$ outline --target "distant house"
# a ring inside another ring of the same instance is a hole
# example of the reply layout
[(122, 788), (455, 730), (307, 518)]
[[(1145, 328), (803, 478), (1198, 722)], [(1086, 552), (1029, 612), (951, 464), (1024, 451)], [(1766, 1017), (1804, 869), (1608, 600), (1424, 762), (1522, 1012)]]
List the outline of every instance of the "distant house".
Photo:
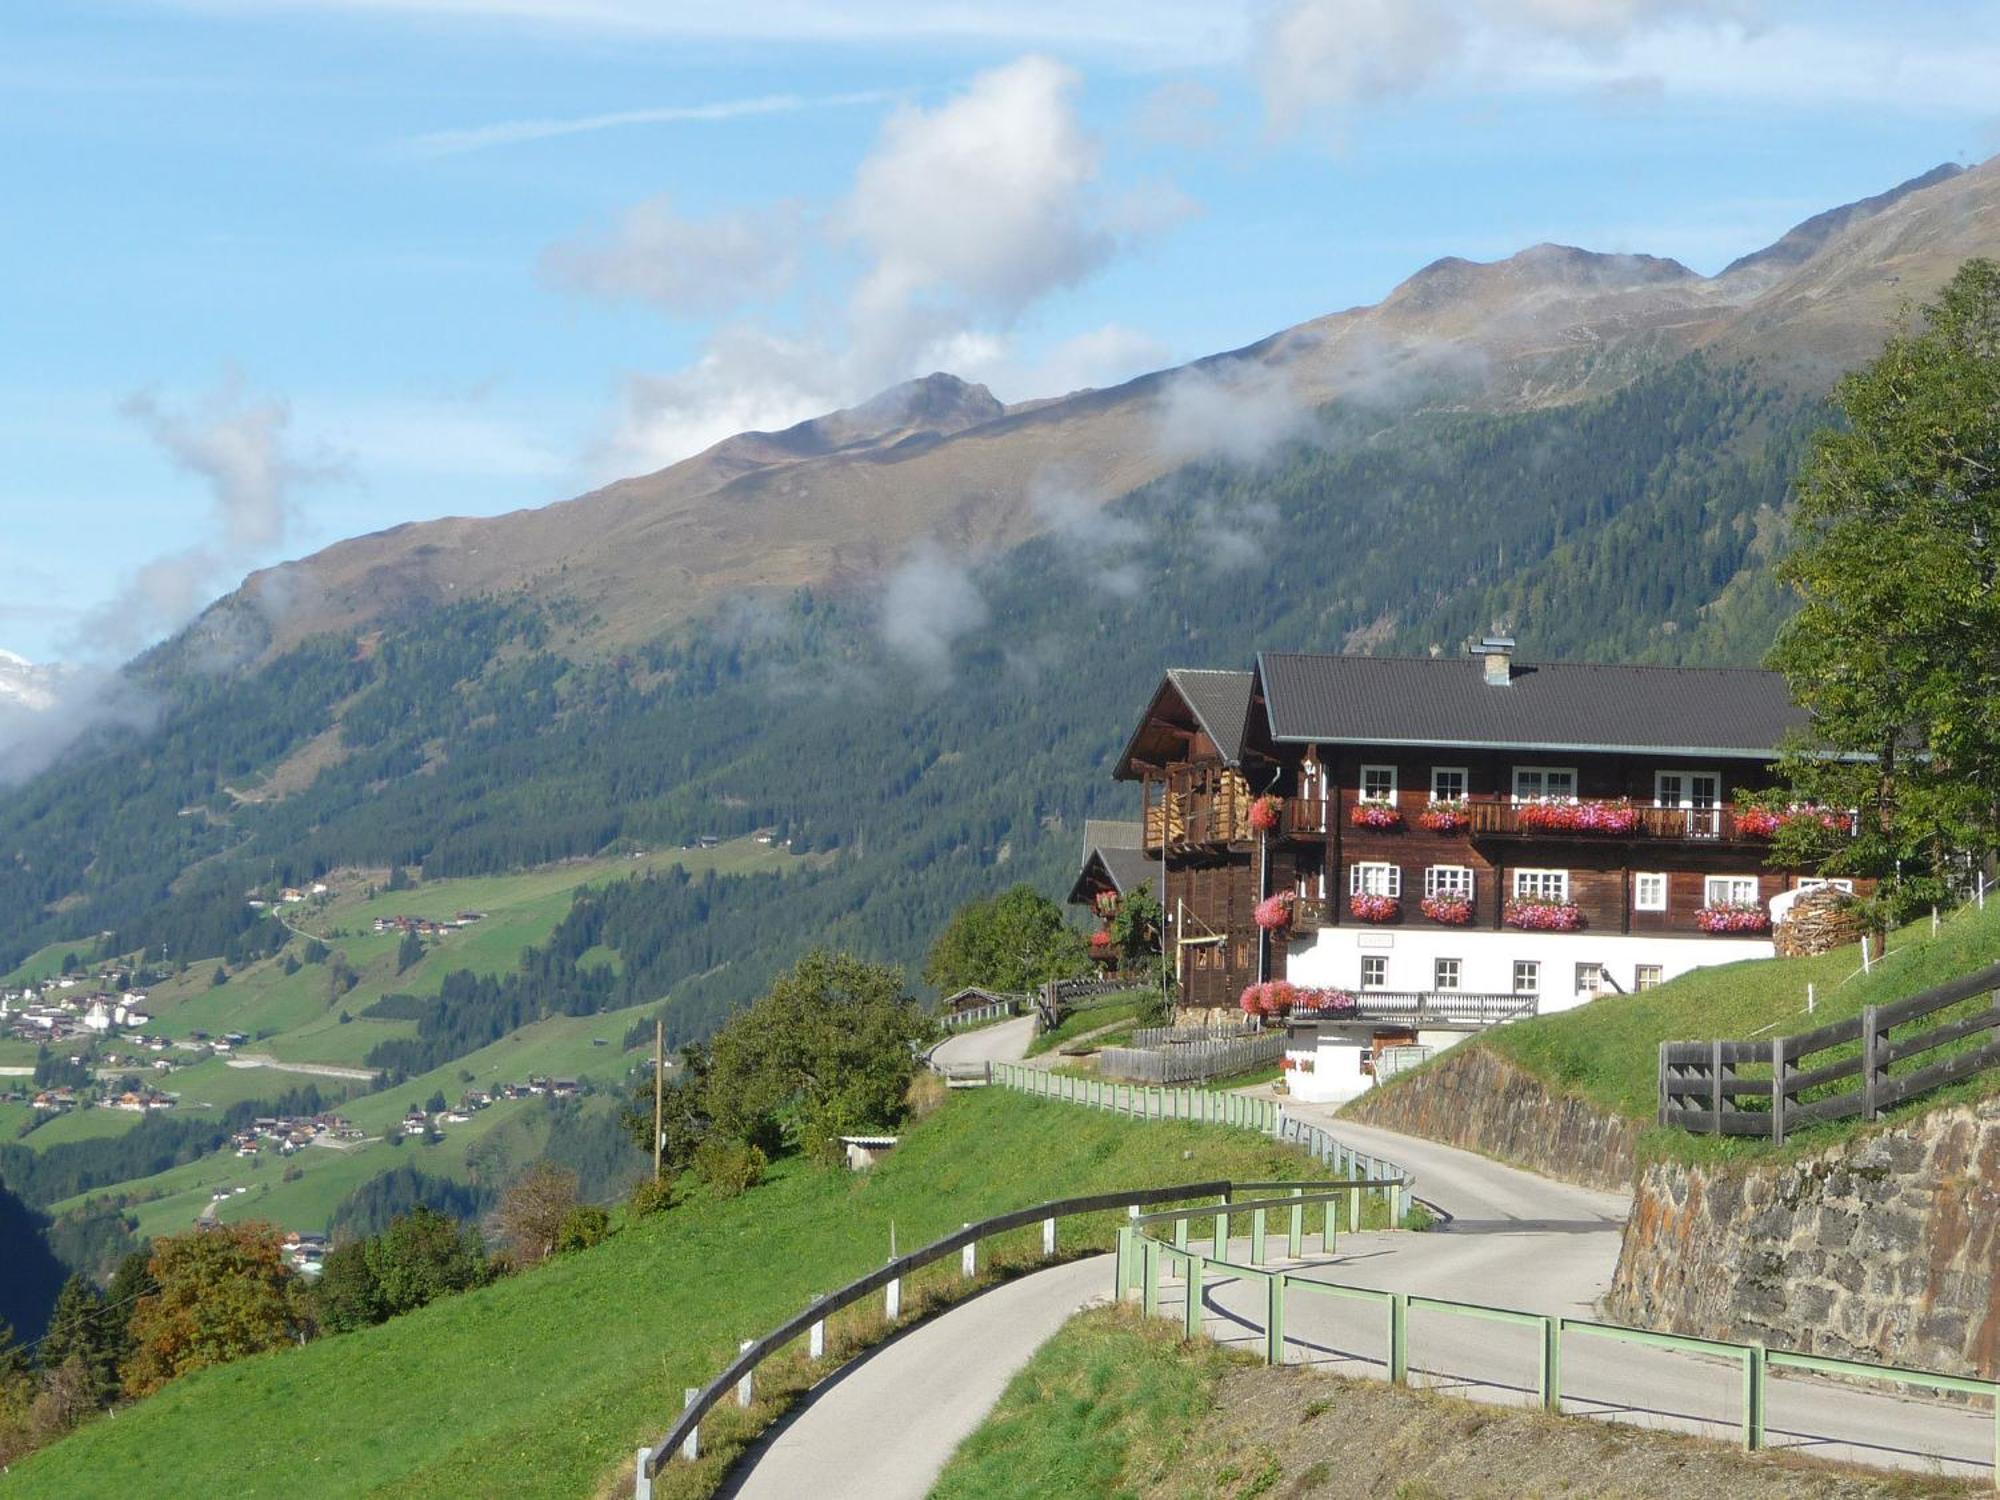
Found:
[(1019, 1011), (1028, 998), (1018, 993), (998, 991), (977, 986), (967, 986), (946, 997), (941, 1004), (942, 1011), (950, 1016), (1003, 1004), (1013, 1011)]

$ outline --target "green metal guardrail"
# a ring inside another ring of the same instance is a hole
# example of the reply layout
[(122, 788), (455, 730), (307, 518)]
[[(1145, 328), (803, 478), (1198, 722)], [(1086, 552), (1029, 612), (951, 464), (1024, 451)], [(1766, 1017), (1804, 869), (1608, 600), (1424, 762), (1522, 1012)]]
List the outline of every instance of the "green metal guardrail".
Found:
[[(1343, 1181), (1313, 1193), (1291, 1182), (1212, 1182), (1118, 1192), (1061, 1200), (981, 1220), (898, 1258), (815, 1302), (761, 1339), (745, 1342), (737, 1358), (704, 1387), (685, 1391), (685, 1408), (659, 1443), (637, 1450), (634, 1493), (637, 1500), (650, 1500), (653, 1478), (675, 1453), (697, 1457), (701, 1419), (733, 1391), (741, 1404), (749, 1405), (756, 1367), (788, 1344), (805, 1337), (815, 1358), (822, 1352), (827, 1317), (881, 1291), (892, 1323), (900, 1310), (903, 1279), (914, 1270), (959, 1252), (964, 1277), (976, 1275), (977, 1247), (983, 1239), (1041, 1221), (1043, 1256), (1055, 1256), (1057, 1219), (1124, 1206), (1134, 1221), (1119, 1229), (1116, 1275), (1121, 1297), (1129, 1285), (1136, 1224), (1152, 1221), (1139, 1210), (1149, 1204), (1198, 1198), (1220, 1200), (1187, 1212), (1213, 1218), (1225, 1248), (1232, 1217), (1250, 1215), (1254, 1255), (1263, 1258), (1271, 1211), (1285, 1212), (1288, 1252), (1302, 1253), (1307, 1207), (1322, 1205), (1322, 1243), (1329, 1251), (1337, 1244), (1339, 1206), (1345, 1203), (1349, 1230), (1361, 1225), (1366, 1194), (1379, 1193), (1396, 1225), (1409, 1207), (1410, 1173), (1346, 1147), (1315, 1125), (1285, 1116), (1269, 1102), (1192, 1090), (1147, 1089), (1068, 1078), (1010, 1064), (992, 1064), (990, 1081), (1046, 1097), (1063, 1098), (1143, 1119), (1183, 1119), (1255, 1129), (1301, 1146), (1351, 1179), (1363, 1169), (1388, 1171), (1377, 1179)], [(1236, 1201), (1237, 1192), (1285, 1191), (1276, 1199)], [(1185, 1216), (1178, 1235), (1185, 1246)]]
[[(1190, 1340), (1201, 1332), (1201, 1308), (1209, 1275), (1217, 1273), (1265, 1282), (1265, 1362), (1283, 1364), (1285, 1297), (1291, 1290), (1376, 1303), (1386, 1309), (1388, 1379), (1406, 1385), (1410, 1367), (1409, 1315), (1412, 1308), (1530, 1328), (1539, 1332), (1537, 1398), (1544, 1411), (1563, 1412), (1562, 1353), (1564, 1336), (1573, 1335), (1715, 1357), (1741, 1365), (1740, 1441), (1746, 1452), (1764, 1449), (1767, 1383), (1770, 1369), (1783, 1368), (1984, 1398), (1994, 1401), (1994, 1487), (2000, 1491), (2000, 1381), (1770, 1349), (1763, 1345), (1662, 1333), (1581, 1319), (1323, 1281), (1268, 1266), (1263, 1216), (1273, 1208), (1288, 1208), (1295, 1216), (1287, 1247), (1289, 1260), (1301, 1258), (1297, 1216), (1303, 1205), (1339, 1198), (1339, 1190), (1229, 1205), (1227, 1214), (1255, 1213), (1249, 1265), (1229, 1260), (1227, 1215), (1211, 1205), (1138, 1214), (1119, 1234), (1116, 1293), (1122, 1301), (1136, 1288), (1146, 1315), (1158, 1315), (1160, 1266), (1178, 1260), (1184, 1275), (1183, 1327)], [(1210, 1254), (1191, 1249), (1185, 1228), (1191, 1219), (1214, 1218)], [(1163, 1242), (1145, 1231), (1162, 1223), (1174, 1225), (1174, 1242)], [(1330, 1208), (1325, 1251), (1335, 1249)]]
[(1189, 1121), (1255, 1130), (1301, 1148), (1345, 1178), (1382, 1178), (1368, 1187), (1382, 1195), (1391, 1224), (1402, 1225), (1410, 1207), (1414, 1177), (1398, 1164), (1355, 1150), (1315, 1124), (1285, 1113), (1275, 1102), (1228, 1092), (1139, 1086), (1076, 1077), (1016, 1064), (989, 1063), (989, 1082), (1037, 1097), (1102, 1109), (1139, 1120)]

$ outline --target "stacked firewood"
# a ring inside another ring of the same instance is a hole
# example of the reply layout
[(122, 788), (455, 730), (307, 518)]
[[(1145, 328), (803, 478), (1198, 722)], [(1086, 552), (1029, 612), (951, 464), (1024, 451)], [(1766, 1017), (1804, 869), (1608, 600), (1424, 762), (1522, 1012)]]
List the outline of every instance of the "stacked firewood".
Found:
[(1799, 897), (1777, 926), (1774, 936), (1775, 950), (1779, 956), (1792, 957), (1818, 955), (1839, 946), (1858, 943), (1865, 929), (1862, 912), (1852, 896), (1836, 887), (1827, 886), (1809, 891)]

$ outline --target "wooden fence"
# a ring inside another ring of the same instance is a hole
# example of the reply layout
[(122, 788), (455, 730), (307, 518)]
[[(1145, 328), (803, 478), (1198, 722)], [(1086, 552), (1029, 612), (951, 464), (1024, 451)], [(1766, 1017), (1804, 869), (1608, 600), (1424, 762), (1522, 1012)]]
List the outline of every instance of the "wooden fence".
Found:
[[(1856, 1117), (1874, 1120), (1883, 1109), (2000, 1064), (2000, 1006), (2000, 965), (1994, 965), (1898, 1002), (1867, 1008), (1861, 1015), (1804, 1033), (1753, 1041), (1662, 1042), (1658, 1062), (1658, 1122), (1701, 1133), (1766, 1137), (1782, 1143), (1789, 1131), (1809, 1124)], [(1967, 1014), (1898, 1036), (1895, 1031), (1957, 1007), (1967, 1007)], [(1744, 1069), (1757, 1069), (1765, 1076), (1744, 1076)]]
[(1098, 1051), (1098, 1070), (1103, 1076), (1163, 1086), (1204, 1081), (1211, 1078), (1227, 1077), (1275, 1064), (1283, 1054), (1287, 1037), (1279, 1030), (1241, 1038), (1189, 1042), (1160, 1049), (1106, 1048)]
[(1194, 1025), (1146, 1027), (1136, 1029), (1132, 1035), (1131, 1046), (1148, 1050), (1200, 1042), (1234, 1039), (1259, 1035), (1265, 1030), (1260, 1017), (1240, 1016), (1214, 1026)]
[(1158, 987), (1148, 981), (1135, 979), (1080, 979), (1052, 981), (1045, 984), (1037, 1004), (1041, 1031), (1054, 1030), (1071, 1011), (1090, 1008), (1084, 1001), (1109, 1001), (1119, 996)]

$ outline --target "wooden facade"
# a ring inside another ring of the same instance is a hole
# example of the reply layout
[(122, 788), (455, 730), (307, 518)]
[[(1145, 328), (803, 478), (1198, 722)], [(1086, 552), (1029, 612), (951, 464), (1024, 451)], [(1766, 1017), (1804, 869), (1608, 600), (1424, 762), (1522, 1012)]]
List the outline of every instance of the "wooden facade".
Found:
[[(1473, 930), (1500, 931), (1518, 880), (1549, 880), (1520, 872), (1560, 872), (1566, 903), (1578, 908), (1581, 933), (1707, 939), (1698, 914), (1711, 900), (1711, 878), (1733, 881), (1726, 904), (1767, 903), (1799, 882), (1799, 874), (1771, 864), (1769, 843), (1739, 825), (1739, 799), (1771, 786), (1773, 751), (1694, 758), (1672, 752), (1550, 751), (1455, 745), (1381, 747), (1336, 743), (1274, 743), (1258, 685), (1252, 684), (1240, 740), (1208, 721), (1169, 678), (1156, 695), (1121, 764), (1121, 776), (1141, 783), (1145, 853), (1165, 863), (1164, 899), (1185, 1005), (1234, 1006), (1246, 984), (1285, 976), (1288, 943), (1327, 928), (1467, 929), (1431, 920), (1420, 911), (1430, 870), (1470, 871)], [(1522, 806), (1541, 801), (1630, 804), (1637, 825), (1628, 832), (1551, 831), (1523, 825)], [(1364, 921), (1349, 911), (1356, 868), (1386, 866), (1393, 878), (1370, 870), (1364, 878), (1399, 889), (1399, 911), (1386, 921)], [(1296, 896), (1293, 934), (1273, 940), (1260, 933), (1252, 915), (1261, 898), (1287, 890)], [(1468, 825), (1448, 833), (1425, 829), (1418, 821), (1435, 800), (1463, 802)], [(1394, 828), (1356, 827), (1353, 812), (1364, 801), (1401, 815)], [(1250, 807), (1265, 795), (1280, 799), (1278, 827), (1261, 833), (1250, 825)]]

